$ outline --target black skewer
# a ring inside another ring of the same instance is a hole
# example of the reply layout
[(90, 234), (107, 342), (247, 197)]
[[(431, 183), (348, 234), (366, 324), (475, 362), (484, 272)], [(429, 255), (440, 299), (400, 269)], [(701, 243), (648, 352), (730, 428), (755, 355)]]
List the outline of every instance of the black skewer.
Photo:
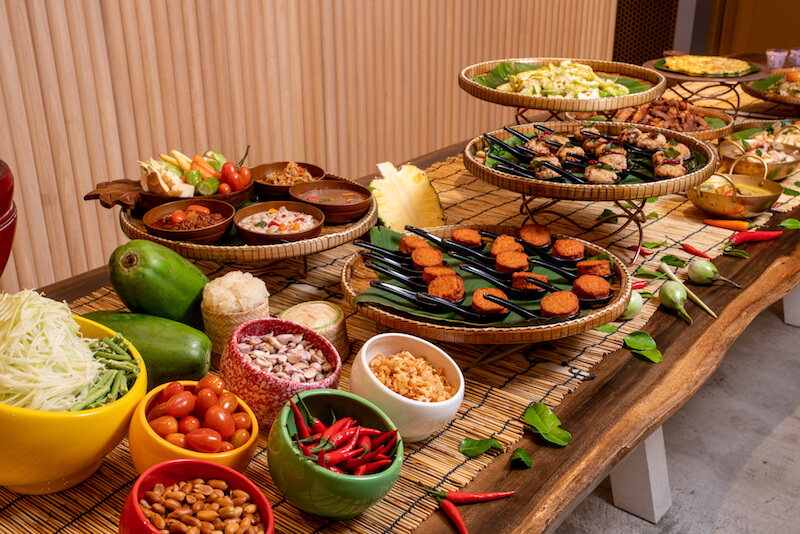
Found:
[(479, 269), (469, 264), (460, 266), (461, 270), (475, 275), (485, 280), (500, 289), (513, 298), (523, 300), (533, 300), (541, 297), (547, 292), (543, 289), (523, 289), (515, 288), (506, 281), (494, 276), (482, 269)]
[(412, 262), (410, 256), (403, 254), (398, 251), (390, 250), (361, 239), (356, 239), (353, 243), (363, 248), (376, 252), (381, 255), (407, 266), (411, 266)]
[[(523, 146), (513, 146), (489, 134), (484, 134), (484, 137), (492, 143), (501, 147), (522, 161), (527, 162), (537, 154)], [(495, 157), (491, 155), (487, 155), (490, 157)]]
[[(547, 267), (551, 266), (560, 267), (574, 267), (576, 263), (585, 259), (584, 257), (574, 259), (564, 259), (553, 256), (547, 253), (548, 247), (536, 248), (538, 247), (526, 247), (526, 243), (520, 239), (516, 238), (526, 249), (531, 251), (541, 258), (543, 263), (542, 265)], [(484, 230), (478, 230), (481, 235), (494, 239), (498, 235)], [(563, 274), (559, 272), (558, 274)]]
[[(528, 310), (516, 304), (490, 294), (487, 294), (483, 297), (490, 301), (512, 310), (516, 313), (527, 319), (547, 319), (542, 316), (530, 310)], [(566, 319), (572, 319), (578, 316), (579, 312), (570, 316), (562, 316)]]
[(475, 249), (454, 241), (444, 239), (418, 228), (408, 225), (405, 228), (405, 229), (435, 243), (439, 247), (447, 251), (454, 251), (463, 253), (468, 255), (481, 254), (480, 250)]
[(538, 163), (547, 168), (556, 172), (564, 178), (573, 183), (578, 184), (584, 185), (588, 183), (585, 179), (574, 175), (568, 171), (549, 162), (545, 161), (539, 161)]
[(457, 304), (448, 301), (431, 295), (426, 293), (421, 293), (416, 296), (423, 303), (433, 306), (438, 306), (447, 310), (455, 313), (465, 319), (475, 322), (496, 322), (501, 321), (510, 314), (508, 312), (500, 314), (481, 314), (476, 312), (470, 308)]
[(413, 277), (373, 262), (365, 262), (364, 266), (377, 272), (385, 275), (404, 284), (415, 291), (427, 291), (427, 284), (423, 283), (421, 278)]
[(405, 299), (415, 304), (425, 310), (433, 313), (437, 313), (440, 311), (439, 307), (421, 301), (418, 297), (420, 293), (404, 288), (390, 284), (374, 280), (370, 280), (371, 287), (383, 290)]
[(418, 275), (421, 273), (413, 269), (390, 258), (385, 257), (365, 251), (361, 251), (361, 255), (366, 258), (373, 260), (373, 261), (382, 263), (407, 276), (413, 276)]

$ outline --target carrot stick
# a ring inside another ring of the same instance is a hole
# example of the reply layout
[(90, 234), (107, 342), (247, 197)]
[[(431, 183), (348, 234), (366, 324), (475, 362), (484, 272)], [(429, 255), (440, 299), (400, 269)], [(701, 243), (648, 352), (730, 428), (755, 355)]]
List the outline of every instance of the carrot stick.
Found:
[(748, 221), (742, 220), (726, 220), (708, 219), (704, 219), (704, 223), (708, 225), (732, 230), (739, 231), (746, 231), (749, 229), (749, 225)]

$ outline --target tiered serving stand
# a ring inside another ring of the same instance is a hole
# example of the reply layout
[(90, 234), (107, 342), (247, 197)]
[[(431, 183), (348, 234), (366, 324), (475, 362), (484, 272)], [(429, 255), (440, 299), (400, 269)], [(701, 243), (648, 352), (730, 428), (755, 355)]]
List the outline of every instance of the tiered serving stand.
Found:
[[(667, 194), (680, 192), (707, 179), (713, 172), (716, 162), (716, 153), (701, 141), (715, 139), (729, 134), (733, 121), (722, 113), (709, 111), (709, 116), (718, 116), (725, 121), (725, 127), (689, 135), (635, 124), (643, 131), (659, 130), (667, 136), (687, 145), (690, 149), (702, 153), (708, 162), (700, 169), (679, 178), (626, 185), (576, 185), (524, 178), (487, 168), (477, 156), (478, 152), (488, 147), (488, 142), (482, 137), (475, 138), (467, 147), (464, 153), (465, 166), (473, 175), (498, 187), (522, 193), (521, 209), (533, 222), (537, 213), (553, 212), (551, 208), (561, 200), (612, 201), (622, 210), (624, 222), (603, 240), (618, 233), (631, 224), (637, 226), (639, 246), (632, 262), (636, 261), (643, 239), (642, 223), (646, 220), (643, 209), (647, 198)], [(666, 90), (666, 77), (654, 69), (618, 62), (576, 59), (571, 61), (589, 66), (599, 75), (612, 75), (644, 81), (652, 85), (651, 89), (623, 96), (595, 99), (558, 99), (504, 92), (486, 87), (474, 81), (474, 77), (486, 74), (503, 62), (524, 63), (543, 66), (562, 62), (565, 58), (517, 58), (484, 62), (464, 68), (459, 75), (459, 84), (462, 89), (480, 99), (501, 105), (517, 107), (516, 119), (520, 133), (532, 134), (538, 124), (560, 132), (572, 133), (583, 127), (597, 127), (602, 132), (614, 135), (632, 124), (597, 121), (563, 121), (560, 112), (601, 112), (645, 104), (659, 97)], [(543, 123), (526, 123), (525, 113), (529, 110), (547, 110), (555, 120)], [(568, 217), (562, 216), (583, 230), (592, 230), (612, 217), (604, 218), (586, 229)], [(502, 129), (491, 133), (503, 141), (512, 135)], [(537, 197), (550, 199), (537, 207), (532, 206)]]

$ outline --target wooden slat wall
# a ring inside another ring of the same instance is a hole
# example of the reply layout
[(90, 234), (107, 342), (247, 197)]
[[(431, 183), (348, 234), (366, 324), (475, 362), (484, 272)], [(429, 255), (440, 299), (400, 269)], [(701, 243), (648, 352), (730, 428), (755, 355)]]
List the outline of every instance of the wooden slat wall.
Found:
[(114, 248), (127, 239), (120, 231), (116, 212), (81, 199), (98, 182), (139, 176), (137, 161), (173, 148), (192, 154), (212, 147), (237, 160), (250, 144), (249, 164), (290, 159), (314, 162), (341, 176), (356, 177), (375, 172), (374, 164), (386, 160), (397, 163), (513, 121), (513, 110), (478, 101), (457, 88), (458, 71), (469, 64), (504, 57), (541, 56), (611, 59), (616, 0), (243, 0), (1, 0), (0, 5), (0, 120), (8, 126), (0, 130), (0, 156), (15, 173), (19, 218), (12, 256), (0, 281), (0, 289), (10, 291), (41, 286), (103, 265)]

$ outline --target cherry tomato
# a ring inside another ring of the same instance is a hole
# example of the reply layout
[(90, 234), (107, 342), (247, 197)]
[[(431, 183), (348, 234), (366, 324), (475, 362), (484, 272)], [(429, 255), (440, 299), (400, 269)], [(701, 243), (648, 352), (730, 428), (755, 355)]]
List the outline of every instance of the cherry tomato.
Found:
[(221, 169), (221, 176), (220, 180), (225, 183), (229, 183), (231, 177), (236, 171), (236, 165), (232, 162), (226, 162)]
[(230, 441), (234, 448), (240, 447), (246, 443), (250, 438), (250, 433), (245, 429), (241, 428), (236, 430), (230, 439)]
[(198, 428), (186, 433), (186, 439), (187, 447), (198, 452), (211, 453), (215, 453), (219, 452), (222, 445), (222, 438), (218, 432), (209, 428)]
[(168, 384), (162, 392), (161, 398), (161, 402), (165, 402), (169, 400), (172, 396), (185, 390), (184, 386), (179, 382), (175, 381)]
[(230, 442), (226, 441), (222, 441), (221, 447), (219, 452), (226, 452), (234, 449), (234, 447)]
[(189, 415), (194, 409), (196, 403), (196, 399), (193, 393), (189, 391), (183, 391), (171, 397), (166, 404), (166, 410), (167, 414), (179, 419)]
[(174, 224), (178, 224), (184, 220), (185, 218), (185, 212), (181, 210), (175, 210), (171, 215), (171, 222)]
[(243, 166), (238, 169), (239, 173), (242, 177), (246, 186), (250, 184), (251, 178), (251, 172), (249, 168), (244, 166)]
[(165, 438), (168, 442), (172, 444), (181, 448), (186, 448), (186, 438), (184, 433), (176, 432), (178, 433), (174, 433), (168, 434)]
[(207, 206), (195, 205), (191, 205), (187, 207), (186, 211), (194, 211), (200, 213), (206, 214), (210, 214), (210, 208), (206, 207)]
[(218, 190), (218, 194), (228, 194), (232, 192), (231, 189), (230, 185), (226, 183), (221, 183), (219, 186)]
[(198, 417), (202, 418), (210, 407), (218, 405), (218, 398), (215, 392), (209, 388), (203, 388), (197, 392), (194, 412)]
[(246, 188), (248, 184), (244, 180), (242, 176), (236, 171), (229, 179), (228, 183), (231, 187), (232, 191), (238, 191), (242, 190)]
[(245, 429), (249, 430), (252, 423), (251, 418), (248, 413), (244, 412), (236, 412), (232, 414), (235, 426), (238, 429)]
[(166, 415), (166, 402), (161, 402), (151, 409), (147, 416), (147, 421), (151, 421), (160, 417)]
[(203, 422), (205, 427), (212, 429), (218, 432), (222, 438), (227, 440), (229, 438), (233, 435), (236, 429), (232, 416), (222, 407), (218, 405), (209, 407), (205, 413)]
[(221, 395), (225, 388), (224, 381), (219, 376), (208, 374), (199, 380), (195, 388), (195, 392), (205, 388), (210, 388), (217, 396)]
[(218, 405), (225, 409), (229, 414), (233, 414), (236, 410), (238, 406), (238, 399), (235, 394), (227, 391), (221, 394), (218, 398)]
[(179, 431), (185, 434), (192, 430), (202, 427), (200, 421), (197, 417), (191, 415), (187, 415), (179, 420)]
[(157, 434), (163, 438), (170, 434), (178, 432), (178, 420), (174, 417), (169, 415), (165, 415), (150, 421), (150, 426)]

